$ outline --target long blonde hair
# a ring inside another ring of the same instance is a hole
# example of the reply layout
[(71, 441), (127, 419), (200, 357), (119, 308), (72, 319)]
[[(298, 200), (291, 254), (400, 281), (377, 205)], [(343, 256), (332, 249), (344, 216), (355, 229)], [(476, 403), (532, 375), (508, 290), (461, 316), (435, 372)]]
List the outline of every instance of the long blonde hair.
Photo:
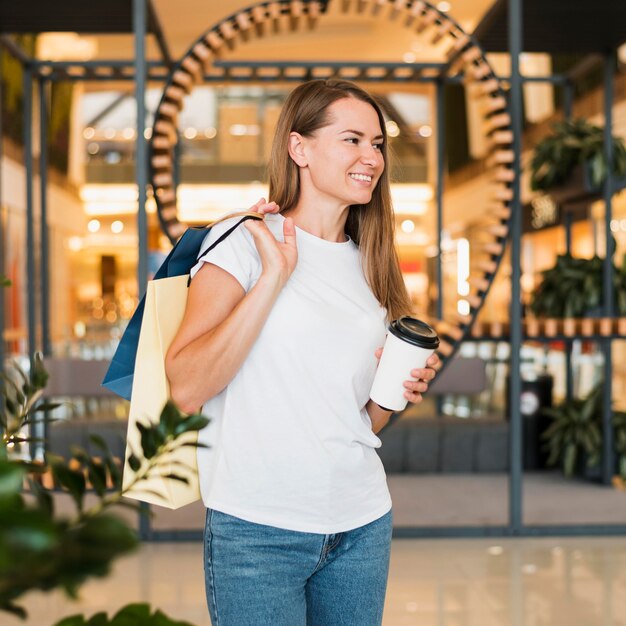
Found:
[(360, 249), (365, 277), (373, 293), (379, 302), (387, 311), (387, 318), (391, 320), (410, 313), (412, 306), (404, 284), (394, 243), (394, 218), (390, 191), (387, 137), (384, 119), (380, 107), (372, 96), (352, 82), (340, 80), (312, 80), (300, 85), (290, 93), (282, 108), (273, 142), (270, 161), (268, 165), (269, 183), (269, 199), (278, 203), (281, 214), (296, 206), (300, 195), (299, 169), (288, 153), (289, 134), (294, 131), (304, 136), (311, 136), (319, 129), (330, 123), (327, 109), (335, 101), (346, 98), (355, 98), (371, 105), (377, 113), (384, 139), (382, 149), (385, 165), (383, 172), (373, 192), (370, 202), (364, 205), (352, 205), (349, 210), (345, 231)]

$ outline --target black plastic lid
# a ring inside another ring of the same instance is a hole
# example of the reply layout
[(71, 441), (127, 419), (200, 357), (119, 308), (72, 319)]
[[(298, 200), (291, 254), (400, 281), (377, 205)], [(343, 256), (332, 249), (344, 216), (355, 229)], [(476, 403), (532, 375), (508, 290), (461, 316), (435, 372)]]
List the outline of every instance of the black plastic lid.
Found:
[(399, 338), (407, 342), (425, 349), (436, 349), (439, 345), (439, 339), (435, 330), (426, 323), (414, 318), (407, 316), (403, 316), (389, 325), (389, 331)]

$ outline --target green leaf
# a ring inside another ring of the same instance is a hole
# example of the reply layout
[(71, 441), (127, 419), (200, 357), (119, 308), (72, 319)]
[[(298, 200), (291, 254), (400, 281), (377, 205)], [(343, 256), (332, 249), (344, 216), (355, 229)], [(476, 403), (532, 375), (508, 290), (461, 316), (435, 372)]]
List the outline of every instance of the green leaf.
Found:
[(158, 445), (155, 434), (155, 430), (150, 426), (138, 422), (137, 426), (141, 436), (140, 441), (144, 457), (147, 459), (153, 458), (156, 454)]
[(85, 620), (84, 616), (79, 614), (67, 617), (55, 623), (54, 626), (87, 626), (87, 622)]
[(86, 489), (86, 483), (85, 478), (82, 472), (73, 470), (68, 467), (63, 463), (56, 462), (51, 465), (53, 475), (60, 484), (67, 489), (74, 500), (79, 511), (82, 511), (83, 500)]
[(19, 465), (8, 461), (0, 462), (0, 499), (20, 493), (22, 486), (26, 470)]
[[(105, 461), (112, 483), (115, 489), (118, 490), (121, 488), (122, 480), (122, 474), (119, 467), (117, 463), (113, 457), (107, 457)], [(130, 457), (129, 460), (130, 463)]]
[(129, 604), (122, 608), (115, 614), (114, 619), (121, 617), (130, 618), (137, 620), (150, 620), (150, 606), (149, 604), (137, 602), (133, 604)]
[(190, 484), (188, 478), (172, 473), (168, 473), (163, 476), (165, 479), (169, 479), (181, 482), (186, 484)]
[(104, 454), (110, 454), (110, 450), (108, 445), (102, 436), (96, 433), (91, 433), (88, 438), (91, 443), (97, 448), (101, 450)]
[(0, 601), (0, 610), (10, 613), (21, 619), (26, 619), (27, 613), (24, 608), (17, 605), (12, 602), (13, 601)]
[(37, 390), (43, 390), (47, 384), (48, 378), (48, 374), (45, 368), (42, 355), (39, 353), (35, 353), (33, 365), (31, 371), (30, 380), (32, 386)]
[(573, 444), (568, 444), (565, 449), (563, 459), (563, 469), (565, 476), (570, 477), (574, 474), (575, 465), (577, 457), (577, 447)]
[(183, 419), (183, 415), (173, 402), (168, 401), (163, 408), (160, 417), (160, 425), (163, 426), (165, 434), (170, 435), (174, 435), (176, 426)]
[(106, 490), (106, 467), (102, 462), (98, 462), (92, 459), (88, 460), (88, 478), (94, 489), (99, 496), (103, 496)]
[(175, 432), (177, 436), (182, 434), (186, 432), (198, 431), (205, 427), (209, 423), (210, 419), (200, 414), (193, 414), (186, 418), (176, 427)]
[(135, 455), (131, 453), (128, 458), (128, 463), (131, 469), (135, 472), (136, 472), (140, 469), (141, 465), (140, 461)]
[(29, 489), (34, 496), (40, 509), (46, 513), (50, 517), (52, 517), (54, 512), (54, 502), (51, 494), (38, 483), (31, 478), (28, 478)]
[(108, 626), (110, 623), (107, 616), (106, 612), (101, 612), (94, 615), (90, 618), (88, 622), (88, 626)]

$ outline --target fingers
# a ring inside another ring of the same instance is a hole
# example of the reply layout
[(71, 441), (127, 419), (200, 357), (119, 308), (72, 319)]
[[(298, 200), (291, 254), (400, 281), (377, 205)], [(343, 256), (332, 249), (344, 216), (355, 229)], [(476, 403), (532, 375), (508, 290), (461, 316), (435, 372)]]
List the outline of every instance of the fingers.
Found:
[(440, 359), (437, 353), (433, 353), (429, 358), (426, 363), (426, 366), (436, 371), (440, 369), (442, 364)]
[(274, 202), (267, 202), (265, 198), (260, 198), (259, 201), (250, 207), (249, 212), (257, 212), (261, 214), (275, 213), (279, 213), (279, 206)]
[[(410, 402), (415, 404), (420, 403), (423, 399), (423, 394), (427, 392), (428, 388), (428, 381), (423, 379), (421, 380), (410, 380), (404, 381), (403, 386), (405, 388), (404, 397)], [(414, 372), (425, 371), (423, 370), (412, 370)]]
[(415, 381), (405, 381), (403, 385), (405, 389), (404, 396), (408, 401), (415, 404), (420, 403), (423, 399), (422, 394), (426, 392), (428, 388), (428, 383), (421, 381)]
[(284, 243), (292, 247), (296, 247), (296, 235), (295, 226), (292, 218), (285, 218), (283, 225)]
[(406, 390), (404, 396), (409, 402), (418, 403), (423, 399), (422, 394), (428, 390), (428, 383), (434, 379), (437, 372), (441, 365), (441, 361), (435, 352), (426, 362), (426, 367), (412, 369), (410, 374), (414, 379), (405, 381), (403, 385)]
[(265, 198), (260, 198), (256, 203), (249, 208), (249, 212), (259, 212), (260, 207), (265, 204), (266, 204), (266, 202)]

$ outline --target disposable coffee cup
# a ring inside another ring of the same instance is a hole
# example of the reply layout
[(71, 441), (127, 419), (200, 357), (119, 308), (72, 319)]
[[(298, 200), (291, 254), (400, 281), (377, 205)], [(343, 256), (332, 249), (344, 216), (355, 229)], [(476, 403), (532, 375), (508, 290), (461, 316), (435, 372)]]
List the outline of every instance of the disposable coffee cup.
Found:
[(434, 329), (426, 323), (412, 317), (404, 316), (392, 322), (389, 326), (389, 330), (370, 394), (370, 398), (383, 409), (393, 411), (402, 411), (408, 403), (404, 395), (406, 389), (403, 385), (404, 381), (409, 380), (411, 370), (425, 367), (426, 362), (439, 345), (439, 339)]

